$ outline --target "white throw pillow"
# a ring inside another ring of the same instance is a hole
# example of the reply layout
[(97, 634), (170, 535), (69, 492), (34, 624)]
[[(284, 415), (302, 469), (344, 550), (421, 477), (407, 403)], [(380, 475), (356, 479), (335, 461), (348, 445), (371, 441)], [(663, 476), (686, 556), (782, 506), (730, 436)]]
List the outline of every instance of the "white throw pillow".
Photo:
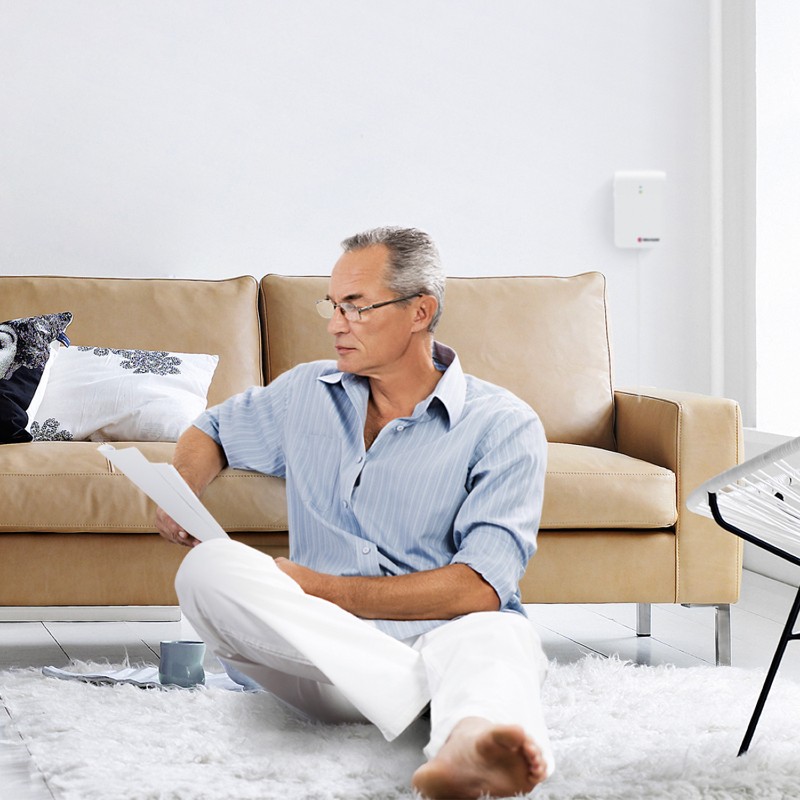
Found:
[(27, 413), (29, 419), (25, 429), (29, 432), (34, 422), (36, 414), (42, 403), (53, 365), (61, 349), (63, 349), (61, 341), (55, 341), (50, 343), (49, 349), (50, 353), (47, 361), (44, 367), (41, 378), (28, 408)]
[(208, 389), (219, 358), (213, 355), (72, 346), (61, 351), (53, 362), (43, 398), (29, 430), (35, 441), (176, 441), (180, 435), (206, 407)]

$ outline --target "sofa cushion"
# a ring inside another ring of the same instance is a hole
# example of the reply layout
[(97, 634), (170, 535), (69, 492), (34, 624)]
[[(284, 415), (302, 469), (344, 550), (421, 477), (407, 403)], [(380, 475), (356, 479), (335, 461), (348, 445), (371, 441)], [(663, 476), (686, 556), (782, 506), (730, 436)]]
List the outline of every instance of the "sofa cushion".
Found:
[[(153, 532), (154, 505), (122, 474), (114, 471), (92, 442), (39, 442), (0, 446), (0, 531), (95, 532)], [(676, 521), (674, 473), (624, 455), (596, 448), (551, 443), (549, 450), (542, 529), (667, 528)], [(280, 479), (228, 468), (208, 487), (203, 501), (224, 528), (230, 531), (285, 531), (288, 526), (284, 482)], [(148, 459), (155, 461), (170, 462), (175, 445), (168, 443), (136, 443)]]
[(315, 310), (315, 301), (324, 298), (328, 290), (329, 277), (320, 276), (284, 276), (271, 274), (262, 278), (260, 300), (264, 339), (265, 378), (267, 383), (298, 364), (323, 359), (336, 359), (332, 337), (327, 333), (326, 322)]
[(251, 386), (262, 383), (260, 324), (258, 314), (258, 281), (249, 276), (218, 280), (65, 277), (53, 276), (0, 276), (0, 319), (48, 313), (70, 309), (75, 316), (68, 332), (73, 344), (91, 346), (99, 344), (112, 348), (218, 354), (220, 359), (208, 393), (208, 403), (213, 405)]
[[(532, 406), (542, 420), (549, 441), (614, 449), (611, 364), (604, 277), (596, 272), (569, 277), (541, 277), (447, 278), (445, 309), (435, 338), (456, 349), (465, 371), (509, 389)], [(314, 308), (314, 301), (325, 296), (329, 278), (268, 275), (262, 281), (262, 309), (265, 327), (265, 372), (269, 381), (300, 362), (335, 357), (330, 336)]]
[(61, 353), (53, 366), (45, 394), (30, 430), (35, 441), (57, 440), (128, 441), (177, 441), (178, 436), (205, 410), (207, 391), (219, 358), (214, 355), (73, 346)]
[(459, 353), (464, 370), (508, 389), (532, 406), (542, 420), (548, 441), (577, 444), (614, 449), (612, 377), (604, 276), (594, 272), (568, 277), (451, 278), (447, 282), (444, 313), (436, 336)]
[(541, 529), (590, 529), (617, 528), (621, 529), (666, 528), (675, 524), (677, 518), (675, 474), (671, 471), (629, 456), (599, 448), (551, 443), (548, 447), (548, 462)]
[[(127, 477), (115, 470), (92, 442), (35, 442), (0, 446), (0, 532), (104, 532), (131, 533), (154, 532), (155, 506)], [(287, 515), (283, 480), (238, 470), (226, 469), (209, 487), (202, 500), (225, 529), (231, 531), (285, 531)], [(152, 461), (171, 462), (175, 445), (171, 443), (154, 442), (148, 443), (118, 443), (119, 448), (134, 444)]]

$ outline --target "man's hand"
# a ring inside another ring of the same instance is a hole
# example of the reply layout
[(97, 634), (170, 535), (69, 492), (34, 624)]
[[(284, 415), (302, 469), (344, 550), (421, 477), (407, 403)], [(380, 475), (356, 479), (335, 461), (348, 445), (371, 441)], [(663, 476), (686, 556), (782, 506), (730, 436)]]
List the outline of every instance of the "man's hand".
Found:
[(155, 517), (155, 525), (160, 535), (169, 542), (185, 546), (190, 547), (200, 544), (199, 540), (193, 537), (184, 530), (168, 515), (160, 508), (158, 508)]
[[(200, 497), (208, 485), (228, 463), (223, 450), (210, 436), (197, 428), (190, 426), (178, 439), (173, 460), (173, 465), (191, 489)], [(201, 543), (180, 527), (172, 518), (159, 508), (155, 517), (155, 526), (161, 536), (169, 542), (191, 547)]]

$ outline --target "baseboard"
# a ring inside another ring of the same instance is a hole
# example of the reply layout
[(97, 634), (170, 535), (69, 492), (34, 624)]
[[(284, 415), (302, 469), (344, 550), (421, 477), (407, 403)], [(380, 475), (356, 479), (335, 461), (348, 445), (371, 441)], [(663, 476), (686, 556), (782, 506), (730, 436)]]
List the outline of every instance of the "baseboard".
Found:
[(119, 621), (164, 622), (180, 621), (181, 617), (179, 606), (26, 606), (1, 606), (0, 611), (0, 622), (96, 622)]

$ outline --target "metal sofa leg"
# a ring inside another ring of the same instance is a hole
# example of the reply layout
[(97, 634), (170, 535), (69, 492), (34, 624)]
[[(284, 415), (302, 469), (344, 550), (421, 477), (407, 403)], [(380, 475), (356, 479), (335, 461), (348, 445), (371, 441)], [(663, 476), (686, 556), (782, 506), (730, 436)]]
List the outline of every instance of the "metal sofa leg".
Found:
[(729, 604), (721, 604), (716, 606), (715, 617), (715, 642), (716, 664), (719, 666), (730, 666), (732, 654), (731, 651), (731, 613)]
[(637, 603), (636, 636), (651, 636), (651, 613), (652, 607), (650, 603)]
[[(730, 604), (716, 604), (712, 606), (715, 608), (715, 657), (717, 666), (730, 666), (732, 657), (731, 646), (731, 619)], [(707, 607), (712, 604), (689, 604), (682, 604), (686, 608), (703, 607)]]

